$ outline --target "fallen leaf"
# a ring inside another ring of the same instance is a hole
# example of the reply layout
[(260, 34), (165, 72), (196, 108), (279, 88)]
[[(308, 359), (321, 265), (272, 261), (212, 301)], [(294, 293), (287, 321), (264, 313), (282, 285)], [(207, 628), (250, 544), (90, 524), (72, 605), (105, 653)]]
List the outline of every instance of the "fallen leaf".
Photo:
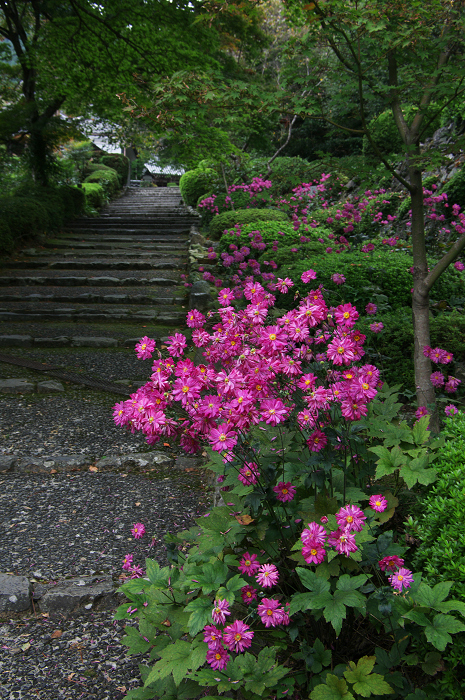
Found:
[(140, 502), (136, 502), (135, 505), (135, 506), (139, 506), (142, 504)]
[(170, 447), (170, 444), (168, 443), (163, 443), (163, 446)]
[(57, 471), (56, 469), (51, 469), (50, 472), (50, 474), (54, 474), (58, 472)]
[(31, 646), (32, 645), (28, 642), (21, 646), (22, 651), (27, 651)]
[(171, 625), (171, 623), (169, 619), (167, 617), (161, 624), (167, 627), (170, 627)]
[(183, 470), (186, 472), (192, 472), (196, 471), (194, 467), (188, 467)]
[(253, 522), (254, 522), (254, 520), (251, 516), (247, 514), (242, 514), (244, 515), (236, 515), (235, 517), (238, 522), (243, 525), (248, 525)]
[(98, 468), (95, 466), (90, 466), (89, 469), (89, 471), (94, 472), (98, 472)]
[(126, 690), (126, 686), (118, 686), (120, 687), (116, 687), (116, 691), (117, 690), (123, 693), (126, 693), (127, 689)]
[(129, 475), (126, 473), (122, 474), (121, 473), (121, 477), (125, 478), (126, 477)]
[(68, 674), (67, 680), (70, 681), (72, 680), (75, 674), (75, 672), (72, 672), (69, 676)]
[(55, 630), (51, 635), (51, 639), (55, 639), (61, 637), (63, 633), (62, 630)]

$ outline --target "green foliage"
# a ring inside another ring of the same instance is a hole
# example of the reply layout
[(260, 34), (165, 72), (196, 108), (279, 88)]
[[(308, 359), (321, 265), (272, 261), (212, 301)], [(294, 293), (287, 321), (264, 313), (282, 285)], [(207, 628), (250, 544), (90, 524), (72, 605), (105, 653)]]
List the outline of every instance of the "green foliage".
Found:
[[(251, 159), (245, 166), (247, 176), (250, 180), (254, 177), (261, 175), (272, 181), (271, 194), (277, 197), (287, 194), (291, 194), (293, 189), (302, 183), (318, 182), (323, 172), (327, 172), (326, 164), (322, 164), (319, 160), (309, 162), (298, 156), (294, 157), (277, 157), (271, 164), (271, 173), (267, 176), (267, 158), (259, 158)], [(333, 189), (339, 193), (341, 188), (349, 179), (343, 172), (337, 172), (337, 168), (333, 170), (331, 179), (327, 183), (328, 196)]]
[[(15, 244), (15, 240), (11, 229), (9, 224), (2, 217), (0, 220), (0, 255), (11, 253), (13, 249)], [(0, 201), (0, 211), (1, 209), (1, 199)]]
[[(229, 244), (233, 243), (239, 246), (250, 246), (251, 241), (254, 233), (259, 232), (263, 241), (268, 247), (266, 252), (261, 256), (269, 260), (275, 258), (269, 247), (274, 241), (278, 241), (279, 245), (278, 250), (283, 245), (288, 247), (299, 243), (302, 231), (295, 231), (293, 225), (287, 221), (259, 221), (248, 223), (241, 227), (241, 232), (240, 236), (236, 236), (234, 230), (222, 235), (219, 248), (220, 251), (227, 250)], [(319, 243), (319, 249), (322, 253), (324, 249)], [(295, 257), (295, 254), (291, 254), (291, 258)]]
[(209, 233), (209, 237), (215, 240), (220, 240), (225, 230), (231, 229), (237, 224), (244, 226), (248, 224), (254, 225), (256, 222), (258, 227), (258, 222), (288, 222), (289, 220), (285, 212), (275, 209), (243, 209), (245, 210), (229, 211), (214, 217), (210, 224)]
[(107, 166), (115, 170), (118, 174), (120, 182), (120, 185), (125, 185), (127, 181), (129, 170), (129, 159), (123, 154), (117, 154), (111, 154), (105, 155), (101, 157), (99, 162), (103, 165)]
[(182, 197), (188, 206), (195, 207), (199, 198), (204, 194), (210, 190), (216, 181), (217, 175), (213, 169), (209, 168), (203, 169), (198, 168), (184, 173), (180, 179), (179, 185)]
[[(404, 150), (404, 146), (393, 116), (391, 108), (383, 112), (369, 122), (368, 127), (370, 133), (377, 146), (384, 155), (392, 153), (400, 153)], [(440, 124), (440, 113), (434, 117), (424, 133), (422, 135), (422, 139), (432, 136), (435, 130), (439, 128)], [(407, 123), (411, 123), (418, 110), (416, 106), (406, 106), (403, 111)], [(363, 139), (363, 152), (365, 156), (376, 157), (374, 152), (366, 136)], [(437, 105), (431, 105), (427, 117), (427, 122), (437, 109)]]
[(445, 579), (453, 580), (452, 592), (465, 602), (465, 525), (463, 519), (463, 514), (465, 507), (465, 414), (460, 412), (456, 415), (446, 419), (444, 434), (446, 439), (435, 465), (439, 478), (422, 501), (420, 511), (417, 516), (419, 520), (418, 537), (421, 543), (415, 555), (415, 565), (421, 567), (427, 580), (433, 583), (437, 583)]
[(465, 205), (465, 170), (462, 166), (456, 174), (441, 187), (440, 192), (446, 192), (448, 196), (449, 212), (449, 216), (452, 213), (450, 208), (454, 204), (458, 204), (463, 208)]
[(120, 187), (118, 175), (113, 169), (108, 168), (104, 170), (99, 169), (89, 175), (85, 178), (84, 183), (92, 183), (100, 184), (109, 198), (114, 197), (118, 191)]
[(85, 194), (86, 201), (89, 205), (95, 209), (99, 209), (104, 206), (107, 201), (106, 195), (104, 190), (101, 184), (94, 183), (88, 182), (84, 182), (82, 185), (82, 189)]

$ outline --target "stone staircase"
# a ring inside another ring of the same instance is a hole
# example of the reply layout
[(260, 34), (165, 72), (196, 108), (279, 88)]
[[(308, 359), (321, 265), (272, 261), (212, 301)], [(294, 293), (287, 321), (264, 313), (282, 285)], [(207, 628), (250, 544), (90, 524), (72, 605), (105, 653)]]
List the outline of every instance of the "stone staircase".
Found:
[[(52, 332), (53, 337), (58, 323), (60, 336), (81, 336), (90, 332), (80, 328), (81, 324), (148, 323), (164, 327), (182, 325), (185, 319), (186, 293), (180, 277), (186, 267), (189, 232), (198, 217), (188, 212), (181, 199), (179, 187), (165, 188), (128, 188), (125, 194), (105, 208), (98, 218), (82, 218), (73, 222), (57, 238), (48, 238), (41, 247), (27, 249), (14, 258), (4, 263), (0, 275), (0, 333), (4, 338), (9, 332), (20, 336), (22, 325), (26, 334), (44, 338)], [(49, 321), (49, 327), (38, 325)]]

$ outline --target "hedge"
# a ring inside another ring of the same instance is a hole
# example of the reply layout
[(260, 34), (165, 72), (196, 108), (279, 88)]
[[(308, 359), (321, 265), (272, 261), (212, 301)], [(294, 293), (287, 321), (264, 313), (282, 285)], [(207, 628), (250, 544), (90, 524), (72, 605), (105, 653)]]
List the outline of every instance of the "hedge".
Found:
[(211, 190), (217, 178), (216, 172), (213, 169), (207, 168), (203, 170), (199, 169), (188, 171), (181, 176), (179, 185), (182, 197), (187, 206), (195, 207), (199, 198), (205, 193)]
[(33, 239), (41, 234), (58, 231), (65, 221), (73, 218), (80, 214), (84, 205), (84, 194), (79, 189), (67, 186), (55, 188), (45, 188), (32, 185), (18, 189), (13, 195), (0, 197), (0, 254), (10, 253), (17, 244), (27, 239)]
[(117, 172), (112, 169), (108, 169), (106, 170), (97, 170), (85, 178), (84, 183), (96, 183), (101, 185), (109, 198), (114, 197), (120, 188)]
[[(346, 300), (363, 308), (372, 300), (372, 287), (378, 287), (380, 292), (388, 297), (388, 302), (393, 310), (411, 305), (412, 276), (410, 270), (412, 258), (403, 252), (383, 250), (365, 254), (358, 252), (340, 253), (329, 253), (316, 257), (311, 256), (293, 264), (283, 265), (280, 269), (280, 277), (288, 276), (294, 281), (301, 294), (306, 294), (306, 286), (300, 279), (302, 273), (310, 267), (317, 272), (317, 282), (322, 285), (331, 292), (336, 292)], [(441, 276), (433, 288), (431, 295), (432, 299), (448, 301), (451, 297), (458, 294), (458, 290), (463, 289), (463, 281), (459, 272), (450, 266)], [(346, 279), (346, 285), (339, 286), (330, 279), (334, 273), (342, 273)]]
[(120, 182), (122, 186), (126, 184), (128, 178), (129, 170), (129, 159), (125, 155), (121, 154), (109, 154), (101, 157), (99, 161), (101, 164), (111, 168), (115, 170), (119, 176)]
[(228, 211), (214, 217), (210, 224), (209, 231), (209, 236), (214, 240), (219, 240), (225, 230), (232, 229), (237, 224), (244, 226), (249, 223), (271, 221), (275, 221), (290, 222), (285, 212), (275, 209), (245, 209), (243, 210)]
[(82, 185), (82, 189), (85, 194), (86, 201), (92, 208), (99, 209), (104, 206), (107, 200), (104, 189), (101, 184), (89, 182), (83, 182)]

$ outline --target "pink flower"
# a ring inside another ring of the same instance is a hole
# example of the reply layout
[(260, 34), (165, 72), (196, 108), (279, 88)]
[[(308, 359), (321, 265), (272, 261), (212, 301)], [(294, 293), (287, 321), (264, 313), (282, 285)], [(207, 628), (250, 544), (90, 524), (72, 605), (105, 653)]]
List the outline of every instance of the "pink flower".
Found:
[(266, 423), (274, 426), (284, 421), (289, 411), (280, 399), (267, 399), (261, 402), (260, 408), (262, 416)]
[(246, 624), (239, 620), (236, 620), (235, 622), (225, 628), (223, 632), (223, 640), (230, 650), (239, 653), (250, 647), (255, 633)]
[(440, 387), (444, 385), (445, 381), (443, 374), (439, 371), (435, 372), (433, 372), (430, 376), (430, 380), (433, 386), (436, 387)]
[(428, 410), (426, 406), (422, 406), (418, 408), (415, 413), (416, 418), (419, 419), (424, 416), (429, 414)]
[(212, 612), (212, 617), (215, 624), (224, 624), (226, 621), (226, 616), (228, 616), (232, 613), (229, 610), (229, 605), (228, 601), (220, 599), (216, 601), (215, 606)]
[(387, 570), (390, 571), (395, 571), (404, 564), (404, 560), (396, 555), (391, 555), (384, 558), (378, 562), (380, 568), (383, 572)]
[(135, 579), (140, 578), (144, 575), (144, 571), (141, 566), (134, 566), (129, 569), (129, 570), (131, 574), (131, 579)]
[[(338, 285), (343, 285), (346, 281), (346, 279), (344, 275), (339, 273), (334, 273), (331, 278), (334, 283)], [(327, 252), (331, 252), (332, 249), (327, 249)]]
[(206, 319), (204, 315), (200, 312), (195, 309), (187, 313), (187, 318), (186, 323), (188, 327), (196, 329), (201, 328), (204, 324)]
[(222, 632), (213, 625), (206, 625), (203, 630), (204, 634), (204, 642), (207, 643), (210, 650), (214, 650), (221, 647)]
[(151, 358), (154, 349), (156, 344), (154, 340), (151, 339), (145, 336), (136, 344), (135, 348), (137, 355), (138, 359), (143, 359), (143, 360)]
[(228, 653), (224, 647), (220, 647), (215, 650), (210, 650), (207, 652), (206, 659), (207, 663), (215, 670), (220, 670), (224, 669), (227, 665), (230, 657)]
[(228, 423), (224, 423), (215, 428), (213, 428), (208, 436), (213, 450), (220, 452), (224, 450), (228, 451), (236, 445), (238, 439), (237, 435), (234, 431), (230, 431)]
[(338, 366), (343, 364), (347, 365), (354, 361), (355, 357), (354, 353), (355, 345), (351, 339), (347, 337), (336, 337), (328, 344), (327, 351), (327, 355), (328, 359), (332, 360), (333, 364)]
[(332, 531), (327, 543), (334, 547), (338, 552), (347, 556), (352, 552), (357, 551), (357, 547), (355, 541), (355, 535), (348, 531), (339, 529), (333, 532)]
[(458, 410), (455, 405), (451, 404), (450, 404), (445, 407), (445, 411), (446, 415), (450, 417), (458, 413)]
[(248, 606), (253, 600), (257, 599), (257, 591), (252, 585), (248, 585), (241, 588), (241, 595), (243, 602)]
[(346, 528), (350, 531), (355, 531), (360, 532), (363, 528), (366, 517), (362, 510), (358, 506), (352, 505), (348, 505), (341, 508), (336, 514), (336, 518), (339, 528)]
[(273, 599), (263, 598), (257, 609), (259, 615), (263, 624), (267, 627), (274, 627), (282, 623), (284, 613), (284, 609), (280, 605), (279, 600)]
[(390, 575), (389, 577), (389, 581), (392, 587), (396, 590), (400, 592), (404, 588), (409, 588), (414, 581), (413, 576), (411, 571), (405, 568), (400, 568), (397, 572)]
[(229, 306), (229, 305), (234, 299), (234, 292), (232, 292), (230, 288), (225, 288), (221, 290), (220, 291), (218, 297), (219, 304), (222, 306)]
[(135, 539), (139, 539), (142, 538), (145, 533), (145, 526), (141, 523), (137, 523), (135, 524), (134, 524), (132, 529), (131, 531), (134, 536)]
[(454, 264), (454, 268), (458, 270), (459, 271), (463, 271), (465, 268), (465, 264), (460, 261), (456, 261)]
[(454, 393), (457, 389), (461, 382), (462, 381), (452, 376), (449, 376), (444, 388), (447, 393)]
[(376, 314), (377, 310), (377, 306), (373, 303), (372, 304), (371, 302), (366, 305), (365, 310), (368, 315), (372, 315)]
[(239, 571), (244, 574), (252, 576), (260, 569), (260, 564), (257, 559), (257, 555), (246, 552), (241, 560), (239, 564)]
[(324, 432), (318, 429), (310, 435), (306, 442), (307, 445), (310, 451), (314, 452), (318, 452), (322, 450), (326, 446), (327, 442), (327, 438)]
[(176, 332), (173, 336), (168, 336), (169, 342), (167, 345), (167, 349), (169, 354), (173, 357), (180, 357), (183, 355), (186, 344), (186, 339), (184, 335)]
[(251, 485), (256, 484), (260, 474), (257, 469), (257, 465), (254, 463), (246, 463), (240, 470), (238, 478), (243, 484), (247, 486)]
[(275, 565), (271, 564), (263, 564), (259, 569), (256, 579), (257, 583), (263, 587), (270, 587), (274, 586), (277, 582), (279, 578), (279, 573)]
[(355, 325), (355, 321), (358, 319), (359, 315), (355, 307), (348, 303), (347, 304), (341, 305), (336, 308), (335, 315), (335, 319), (337, 324), (341, 324), (347, 328), (351, 328)]
[(294, 498), (296, 491), (295, 487), (289, 482), (279, 482), (278, 485), (273, 488), (273, 490), (276, 494), (277, 500), (284, 502), (290, 501)]
[(302, 550), (302, 554), (307, 563), (311, 564), (312, 563), (316, 564), (320, 564), (323, 560), (326, 554), (325, 549), (319, 546), (315, 543), (311, 544), (304, 544)]
[(316, 279), (316, 272), (312, 269), (306, 271), (301, 275), (301, 279), (304, 283), (308, 283), (312, 280)]
[(123, 562), (122, 569), (125, 570), (129, 571), (132, 565), (133, 561), (133, 556), (132, 554), (128, 554), (124, 556)]
[(370, 507), (377, 512), (383, 512), (387, 507), (387, 500), (381, 495), (374, 495), (370, 497), (369, 502)]
[(380, 322), (376, 323), (373, 323), (369, 325), (370, 330), (374, 333), (376, 334), (381, 332), (384, 328), (384, 324)]

